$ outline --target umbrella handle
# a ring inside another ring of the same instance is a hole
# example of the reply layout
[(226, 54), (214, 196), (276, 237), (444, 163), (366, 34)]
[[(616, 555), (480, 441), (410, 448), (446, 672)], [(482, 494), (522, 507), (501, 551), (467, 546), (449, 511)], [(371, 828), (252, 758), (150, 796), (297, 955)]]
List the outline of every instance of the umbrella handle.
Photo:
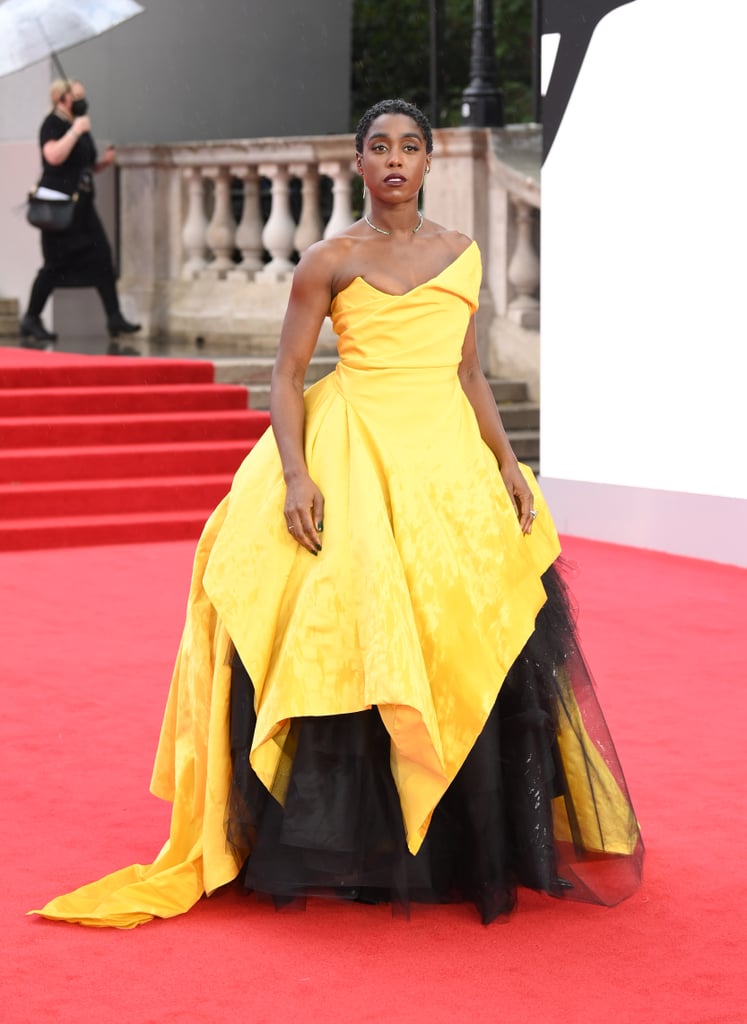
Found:
[(49, 53), (61, 78), (65, 79), (67, 82), (67, 76), (56, 53), (53, 50)]
[(40, 31), (46, 42), (50, 50), (50, 55), (61, 78), (65, 79), (67, 82), (67, 76), (56, 53), (52, 48), (41, 18), (36, 17), (36, 21)]

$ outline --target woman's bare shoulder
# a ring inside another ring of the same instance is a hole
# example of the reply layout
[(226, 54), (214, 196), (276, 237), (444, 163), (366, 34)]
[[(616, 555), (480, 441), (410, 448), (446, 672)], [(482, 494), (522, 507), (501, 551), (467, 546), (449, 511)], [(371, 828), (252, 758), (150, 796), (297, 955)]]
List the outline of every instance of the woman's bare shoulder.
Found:
[(354, 237), (338, 235), (314, 243), (304, 252), (299, 262), (297, 270), (306, 270), (316, 274), (328, 274), (331, 278), (340, 266), (348, 258), (355, 243)]
[(326, 296), (326, 301), (330, 301), (336, 290), (334, 285), (345, 262), (349, 257), (353, 239), (347, 239), (343, 236), (336, 236), (312, 244), (302, 255), (293, 273), (293, 294), (296, 299), (315, 293), (317, 297)]
[(434, 222), (425, 221), (430, 235), (448, 250), (449, 254), (454, 258), (458, 256), (473, 244), (473, 239), (467, 235), (460, 231), (446, 228)]

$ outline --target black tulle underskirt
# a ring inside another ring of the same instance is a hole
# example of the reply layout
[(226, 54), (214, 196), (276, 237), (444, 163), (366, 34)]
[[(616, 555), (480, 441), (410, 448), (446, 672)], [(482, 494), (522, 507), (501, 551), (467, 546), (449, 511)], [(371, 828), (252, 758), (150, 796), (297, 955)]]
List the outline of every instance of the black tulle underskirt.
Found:
[[(640, 882), (643, 849), (625, 781), (576, 638), (572, 610), (561, 574), (554, 566), (542, 577), (548, 599), (537, 617), (535, 630), (508, 674), (481, 735), (435, 811), (425, 841), (415, 857), (407, 849), (398, 796), (389, 767), (390, 739), (376, 708), (352, 714), (293, 720), (283, 746), (293, 766), (282, 806), (259, 780), (248, 763), (255, 722), (253, 684), (238, 656), (234, 654), (231, 696), (231, 736), (233, 783), (226, 824), (228, 840), (246, 856), (241, 876), (245, 888), (271, 896), (280, 907), (312, 895), (331, 895), (368, 902), (388, 901), (407, 908), (411, 902), (474, 901), (485, 924), (514, 907), (518, 885), (560, 897), (611, 905), (631, 894)], [(592, 754), (600, 755), (626, 804), (629, 842), (627, 853), (605, 851), (603, 842), (588, 843), (578, 823), (579, 782), (571, 789), (558, 741), (558, 730), (572, 728), (584, 757), (583, 801), (600, 812), (608, 793)], [(558, 840), (554, 819), (558, 803), (563, 805), (568, 833)], [(584, 728), (578, 729), (576, 709), (581, 713)]]

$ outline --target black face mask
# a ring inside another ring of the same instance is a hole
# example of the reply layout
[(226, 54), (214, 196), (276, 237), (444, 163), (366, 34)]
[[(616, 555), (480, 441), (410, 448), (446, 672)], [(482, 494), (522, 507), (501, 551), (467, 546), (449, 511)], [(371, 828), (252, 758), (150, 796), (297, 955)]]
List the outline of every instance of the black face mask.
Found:
[(84, 98), (73, 100), (71, 111), (74, 117), (77, 117), (85, 115), (88, 109), (88, 101)]

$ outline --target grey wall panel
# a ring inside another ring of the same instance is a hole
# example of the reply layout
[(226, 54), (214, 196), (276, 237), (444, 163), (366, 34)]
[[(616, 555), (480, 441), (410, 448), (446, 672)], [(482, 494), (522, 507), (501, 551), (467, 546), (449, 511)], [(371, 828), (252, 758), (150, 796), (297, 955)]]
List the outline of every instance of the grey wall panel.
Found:
[(85, 81), (91, 101), (91, 114), (97, 136), (121, 143), (160, 142), (343, 132), (349, 129), (352, 0), (144, 0), (145, 12), (96, 39), (69, 50), (62, 57), (67, 74)]

